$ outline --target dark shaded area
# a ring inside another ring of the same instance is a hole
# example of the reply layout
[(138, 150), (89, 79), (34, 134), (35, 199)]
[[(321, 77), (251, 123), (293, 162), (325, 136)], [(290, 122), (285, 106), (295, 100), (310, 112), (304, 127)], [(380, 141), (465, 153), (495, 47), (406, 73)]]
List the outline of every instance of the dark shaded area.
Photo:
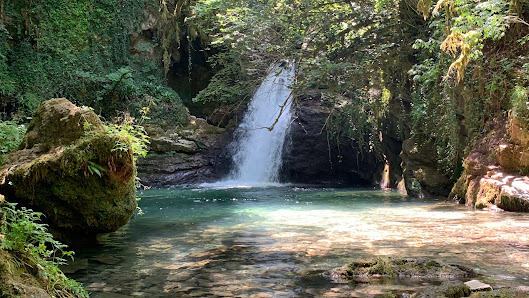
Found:
[(192, 115), (204, 118), (213, 112), (213, 106), (208, 106), (202, 103), (193, 102), (193, 98), (202, 90), (207, 87), (215, 71), (207, 61), (217, 50), (206, 50), (204, 49), (199, 37), (191, 41), (184, 37), (180, 41), (180, 45), (179, 49), (180, 57), (179, 61), (174, 61), (167, 74), (167, 84), (176, 91), (184, 104), (189, 110)]
[(319, 93), (313, 93), (303, 95), (298, 98), (294, 107), (292, 124), (285, 143), (281, 173), (282, 180), (295, 183), (332, 184), (340, 184), (354, 186), (376, 185), (380, 180), (384, 165), (383, 159), (375, 153), (367, 154), (359, 149), (354, 140), (341, 137), (337, 140), (330, 137), (326, 130), (325, 125), (332, 109), (328, 104), (324, 103)]

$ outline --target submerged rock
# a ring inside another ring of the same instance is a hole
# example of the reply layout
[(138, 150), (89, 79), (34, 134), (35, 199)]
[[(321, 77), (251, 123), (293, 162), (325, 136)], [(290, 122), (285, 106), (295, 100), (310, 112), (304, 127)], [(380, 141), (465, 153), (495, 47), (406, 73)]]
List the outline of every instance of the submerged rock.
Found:
[[(65, 98), (47, 100), (38, 108), (25, 136), (20, 150), (11, 154), (0, 169), (0, 190), (10, 202), (15, 202), (44, 213), (46, 221), (59, 234), (82, 236), (114, 231), (127, 223), (137, 206), (136, 202), (134, 181), (136, 169), (128, 140), (121, 137), (107, 134), (101, 121), (90, 109), (77, 107)], [(117, 143), (124, 144), (121, 150), (114, 150)]]
[(338, 275), (333, 275), (346, 280), (358, 278), (383, 277), (416, 278), (431, 278), (454, 279), (474, 276), (473, 270), (459, 265), (447, 264), (442, 263), (432, 260), (408, 258), (392, 258), (380, 257), (373, 259), (356, 261), (344, 267), (337, 270)]
[(460, 281), (444, 281), (441, 285), (437, 286), (428, 287), (413, 296), (416, 298), (453, 298), (468, 297), (471, 292), (469, 287)]

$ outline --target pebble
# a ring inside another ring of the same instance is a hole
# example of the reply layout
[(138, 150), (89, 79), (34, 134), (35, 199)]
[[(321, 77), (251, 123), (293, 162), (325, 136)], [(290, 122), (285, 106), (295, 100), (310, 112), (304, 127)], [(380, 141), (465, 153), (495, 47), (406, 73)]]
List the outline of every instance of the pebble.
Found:
[(463, 283), (466, 285), (470, 288), (471, 291), (485, 291), (492, 290), (492, 287), (489, 285), (481, 282), (477, 280), (473, 280)]

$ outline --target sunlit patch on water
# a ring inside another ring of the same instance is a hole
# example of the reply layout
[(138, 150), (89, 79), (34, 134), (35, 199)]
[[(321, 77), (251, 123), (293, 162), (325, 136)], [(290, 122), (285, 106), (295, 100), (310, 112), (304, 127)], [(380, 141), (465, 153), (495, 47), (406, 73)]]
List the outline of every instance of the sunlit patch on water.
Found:
[(84, 283), (94, 296), (121, 295), (184, 297), (188, 296), (245, 297), (309, 297), (313, 296), (368, 297), (388, 291), (410, 292), (425, 286), (425, 281), (383, 280), (376, 284), (334, 284), (327, 272), (354, 259), (381, 255), (431, 258), (448, 263), (459, 264), (473, 268), (494, 286), (528, 285), (529, 265), (529, 215), (505, 212), (497, 213), (469, 210), (464, 207), (445, 202), (415, 199), (390, 191), (314, 189), (299, 187), (275, 187), (271, 188), (183, 189), (149, 190), (142, 193), (140, 205), (146, 215), (135, 218), (118, 232), (102, 236), (98, 246), (77, 254), (76, 259), (81, 264), (73, 276)]

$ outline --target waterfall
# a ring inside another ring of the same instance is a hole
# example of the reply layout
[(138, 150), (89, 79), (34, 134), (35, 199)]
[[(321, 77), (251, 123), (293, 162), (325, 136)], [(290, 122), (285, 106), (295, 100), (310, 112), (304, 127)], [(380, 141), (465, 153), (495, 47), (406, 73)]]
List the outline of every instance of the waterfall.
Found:
[(389, 189), (390, 187), (390, 175), (389, 177), (390, 172), (390, 168), (388, 163), (386, 163), (384, 167), (384, 172), (383, 170), (380, 184), (380, 188), (385, 189)]
[(247, 111), (235, 132), (235, 141), (232, 145), (233, 149), (232, 158), (234, 167), (226, 180), (220, 182), (221, 184), (235, 186), (263, 186), (279, 183), (278, 174), (281, 165), (283, 146), (291, 117), (291, 101), (290, 97), (291, 91), (290, 87), (293, 79), (295, 70), (293, 65), (285, 62), (273, 67), (252, 98)]

